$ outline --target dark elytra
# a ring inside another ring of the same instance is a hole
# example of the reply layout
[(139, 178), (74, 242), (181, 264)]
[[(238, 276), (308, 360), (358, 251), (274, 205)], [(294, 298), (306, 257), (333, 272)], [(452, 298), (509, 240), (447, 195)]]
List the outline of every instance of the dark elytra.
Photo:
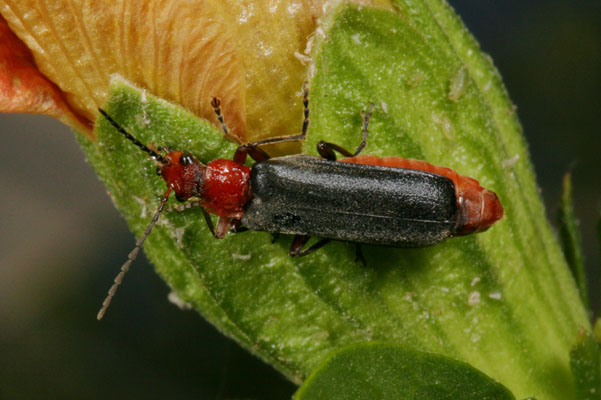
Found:
[(245, 208), (242, 223), (247, 229), (298, 235), (308, 235), (323, 238), (361, 243), (409, 247), (433, 245), (453, 235), (455, 231), (457, 215), (457, 204), (455, 187), (452, 181), (444, 176), (423, 171), (330, 161), (307, 155), (294, 155), (267, 160), (254, 164), (251, 175), (252, 199)]

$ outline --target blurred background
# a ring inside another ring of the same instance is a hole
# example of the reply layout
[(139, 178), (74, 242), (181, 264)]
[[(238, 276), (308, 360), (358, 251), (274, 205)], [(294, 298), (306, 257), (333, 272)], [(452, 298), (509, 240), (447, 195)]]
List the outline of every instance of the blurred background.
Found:
[[(296, 387), (271, 368), (216, 331), (193, 311), (182, 311), (167, 301), (168, 289), (142, 256), (136, 263), (108, 316), (101, 324), (94, 317), (110, 283), (135, 241), (84, 157), (70, 130), (49, 117), (0, 114), (2, 141), (0, 148), (0, 307), (0, 399), (52, 398), (73, 399), (111, 398), (182, 399), (288, 399)], [(500, 71), (522, 122), (549, 217), (555, 224), (563, 174), (572, 166), (576, 215), (580, 218), (592, 306), (599, 315), (600, 259), (595, 229), (601, 202), (601, 0), (504, 0), (449, 0)]]

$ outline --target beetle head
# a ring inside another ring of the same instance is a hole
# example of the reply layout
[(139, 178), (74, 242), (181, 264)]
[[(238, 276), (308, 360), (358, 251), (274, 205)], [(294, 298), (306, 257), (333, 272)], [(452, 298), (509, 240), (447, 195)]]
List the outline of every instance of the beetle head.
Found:
[(205, 166), (193, 156), (187, 153), (180, 151), (171, 151), (164, 157), (166, 162), (161, 164), (158, 168), (157, 171), (163, 178), (168, 186), (175, 191), (175, 195), (178, 201), (185, 201), (193, 197), (201, 197), (204, 177)]

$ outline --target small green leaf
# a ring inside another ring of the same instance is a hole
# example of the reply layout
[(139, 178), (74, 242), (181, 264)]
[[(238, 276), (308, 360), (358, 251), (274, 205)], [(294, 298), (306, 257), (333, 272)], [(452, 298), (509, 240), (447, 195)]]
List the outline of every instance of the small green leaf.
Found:
[(295, 400), (329, 399), (380, 400), (422, 399), (451, 400), (459, 399), (466, 400), (507, 400), (515, 398), (508, 389), (468, 364), (436, 354), (421, 352), (402, 346), (384, 343), (370, 342), (346, 347), (334, 353), (315, 370), (294, 396)]
[(581, 239), (579, 231), (579, 223), (575, 216), (572, 194), (572, 176), (569, 172), (564, 175), (561, 200), (558, 214), (559, 226), (559, 231), (562, 247), (568, 263), (580, 292), (581, 301), (588, 306), (588, 294)]
[(570, 352), (570, 361), (572, 373), (574, 378), (575, 392), (575, 400), (597, 400), (601, 399), (601, 364), (599, 344), (595, 340), (592, 334), (588, 332), (583, 332), (579, 341)]

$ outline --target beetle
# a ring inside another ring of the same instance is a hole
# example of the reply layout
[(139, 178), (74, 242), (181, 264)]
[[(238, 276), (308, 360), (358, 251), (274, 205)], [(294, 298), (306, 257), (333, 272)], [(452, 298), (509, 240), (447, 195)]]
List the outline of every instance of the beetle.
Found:
[[(158, 163), (157, 172), (167, 184), (167, 188), (151, 221), (115, 280), (97, 317), (101, 319), (124, 276), (162, 212), (172, 191), (179, 202), (188, 202), (177, 210), (200, 206), (209, 229), (216, 238), (224, 238), (229, 231), (255, 230), (294, 235), (289, 255), (295, 257), (307, 255), (333, 240), (400, 247), (421, 247), (436, 244), (447, 238), (485, 231), (503, 216), (504, 210), (496, 194), (484, 188), (474, 179), (460, 175), (448, 168), (433, 165), (424, 161), (393, 157), (379, 157), (360, 154), (367, 144), (368, 128), (374, 105), (370, 104), (367, 112), (362, 111), (362, 141), (353, 153), (336, 144), (320, 141), (316, 148), (321, 157), (300, 154), (271, 158), (261, 147), (268, 144), (305, 140), (309, 126), (309, 91), (306, 83), (303, 87), (304, 118), (300, 135), (271, 138), (251, 143), (240, 144), (232, 159), (216, 159), (205, 165), (189, 153), (177, 150), (162, 155), (137, 140), (100, 108), (100, 113), (124, 136)], [(220, 99), (213, 97), (211, 103), (224, 134), (232, 140), (220, 107)], [(312, 236), (321, 239), (307, 249), (303, 249)], [(249, 155), (257, 162), (250, 168), (244, 164)], [(213, 225), (210, 213), (218, 216), (217, 226)], [(337, 161), (336, 152), (345, 157)]]

